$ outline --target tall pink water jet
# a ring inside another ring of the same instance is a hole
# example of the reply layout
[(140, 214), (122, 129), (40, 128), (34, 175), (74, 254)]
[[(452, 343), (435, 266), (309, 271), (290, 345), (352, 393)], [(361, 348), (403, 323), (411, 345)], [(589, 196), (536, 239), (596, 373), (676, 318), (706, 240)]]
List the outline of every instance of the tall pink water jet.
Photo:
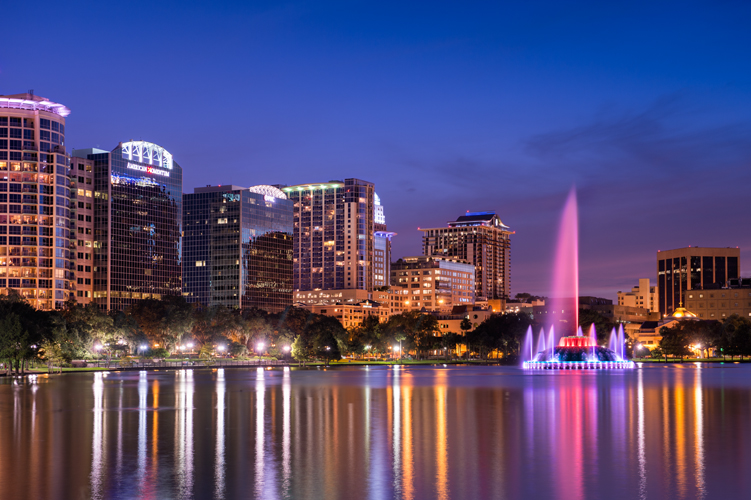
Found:
[(551, 318), (564, 320), (569, 324), (561, 324), (558, 330), (565, 328), (565, 335), (572, 335), (578, 330), (578, 307), (579, 287), (578, 276), (579, 272), (578, 249), (578, 213), (576, 193), (575, 188), (572, 188), (567, 198), (561, 217), (554, 261), (553, 280), (551, 295), (551, 309), (554, 313)]

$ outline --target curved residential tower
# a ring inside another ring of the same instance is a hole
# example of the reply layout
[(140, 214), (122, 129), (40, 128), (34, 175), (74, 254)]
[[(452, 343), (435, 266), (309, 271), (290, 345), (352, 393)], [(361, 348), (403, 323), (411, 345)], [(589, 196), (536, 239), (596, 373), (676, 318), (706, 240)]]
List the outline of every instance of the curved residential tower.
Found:
[(65, 118), (71, 112), (67, 107), (31, 93), (0, 96), (0, 290), (13, 289), (20, 293), (30, 304), (40, 309), (60, 308), (66, 300), (74, 296), (75, 246), (71, 238), (75, 238), (75, 213), (71, 214), (76, 195), (71, 189), (69, 159), (65, 150)]

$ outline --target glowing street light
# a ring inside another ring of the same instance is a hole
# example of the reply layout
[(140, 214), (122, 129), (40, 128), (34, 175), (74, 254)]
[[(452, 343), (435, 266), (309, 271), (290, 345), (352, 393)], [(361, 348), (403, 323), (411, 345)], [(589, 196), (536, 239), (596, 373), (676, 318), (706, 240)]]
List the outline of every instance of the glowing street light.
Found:
[(288, 345), (286, 345), (283, 347), (283, 351), (285, 352), (289, 352), (291, 349), (292, 348)]

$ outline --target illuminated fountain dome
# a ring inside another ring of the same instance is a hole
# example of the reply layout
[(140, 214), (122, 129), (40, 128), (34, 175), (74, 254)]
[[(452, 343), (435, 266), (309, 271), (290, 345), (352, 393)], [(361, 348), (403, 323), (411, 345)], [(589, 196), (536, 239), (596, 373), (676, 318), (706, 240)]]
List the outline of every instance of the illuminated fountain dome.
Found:
[(613, 369), (634, 368), (635, 364), (613, 350), (596, 345), (595, 341), (591, 337), (579, 335), (561, 338), (558, 346), (541, 351), (530, 361), (526, 361), (522, 364), (525, 369)]

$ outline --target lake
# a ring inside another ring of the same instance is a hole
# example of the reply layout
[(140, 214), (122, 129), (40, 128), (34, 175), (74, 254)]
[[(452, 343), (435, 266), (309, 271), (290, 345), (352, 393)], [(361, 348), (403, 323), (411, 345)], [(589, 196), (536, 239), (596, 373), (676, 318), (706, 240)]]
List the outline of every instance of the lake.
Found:
[(646, 365), (630, 371), (531, 372), (509, 367), (457, 366), (357, 367), (321, 369), (214, 369), (77, 373), (16, 379), (0, 377), (0, 498), (60, 499), (179, 498), (348, 499), (637, 499), (751, 498), (751, 364)]

